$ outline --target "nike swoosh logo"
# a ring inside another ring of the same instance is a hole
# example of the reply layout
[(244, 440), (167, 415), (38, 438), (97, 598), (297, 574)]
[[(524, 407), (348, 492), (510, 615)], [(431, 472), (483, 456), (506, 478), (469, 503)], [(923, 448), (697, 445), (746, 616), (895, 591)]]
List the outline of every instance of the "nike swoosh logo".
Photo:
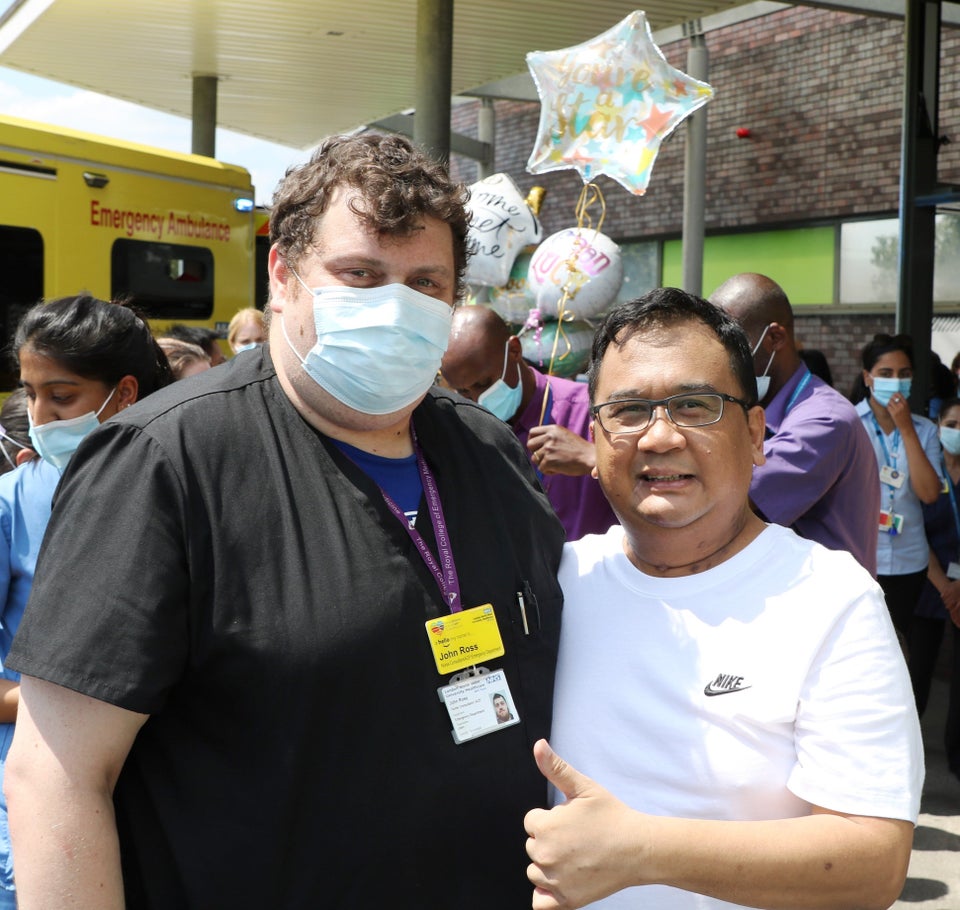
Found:
[(734, 688), (723, 689), (719, 688), (714, 688), (711, 683), (704, 687), (704, 696), (717, 696), (745, 690), (752, 688), (752, 686), (742, 686)]

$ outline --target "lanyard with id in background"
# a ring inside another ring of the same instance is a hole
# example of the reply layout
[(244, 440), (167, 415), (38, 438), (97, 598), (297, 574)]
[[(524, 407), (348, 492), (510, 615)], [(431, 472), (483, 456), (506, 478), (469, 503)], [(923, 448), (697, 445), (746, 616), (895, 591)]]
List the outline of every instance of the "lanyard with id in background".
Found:
[(460, 585), (449, 535), (436, 482), (424, 456), (411, 421), (410, 428), (413, 446), (437, 546), (439, 562), (420, 533), (408, 520), (400, 508), (381, 487), (381, 493), (389, 510), (402, 523), (426, 565), (433, 575), (451, 612), (448, 616), (427, 620), (425, 628), (438, 670), (443, 675), (467, 670), (453, 677), (452, 683), (437, 690), (440, 698), (446, 706), (453, 726), (451, 735), (458, 744), (520, 722), (504, 670), (491, 671), (479, 665), (482, 661), (504, 656), (505, 650), (493, 606), (489, 603), (463, 610)]
[(893, 507), (896, 491), (902, 487), (905, 481), (905, 475), (898, 470), (898, 462), (900, 442), (901, 438), (899, 429), (894, 430), (893, 437), (892, 452), (887, 447), (884, 434), (872, 410), (870, 415), (873, 422), (875, 431), (884, 455), (884, 465), (880, 468), (880, 483), (889, 487), (889, 497), (887, 509), (881, 511), (879, 517), (879, 531), (894, 536), (902, 533), (904, 517), (894, 512)]

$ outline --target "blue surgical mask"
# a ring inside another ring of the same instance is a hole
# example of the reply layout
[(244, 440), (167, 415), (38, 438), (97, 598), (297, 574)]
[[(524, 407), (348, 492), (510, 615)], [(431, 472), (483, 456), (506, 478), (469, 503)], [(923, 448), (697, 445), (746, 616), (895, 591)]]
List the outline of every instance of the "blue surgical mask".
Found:
[(249, 342), (249, 343), (238, 346), (235, 351), (235, 355), (241, 353), (245, 351), (252, 350), (259, 346), (259, 342)]
[[(775, 349), (771, 354), (763, 374), (756, 377), (758, 396), (758, 401), (763, 401), (768, 393), (770, 385), (771, 379), (768, 373), (776, 352)], [(760, 337), (751, 354), (755, 356), (770, 327), (768, 324), (764, 329)]]
[(871, 394), (878, 404), (885, 407), (895, 393), (899, 393), (905, 398), (909, 398), (912, 382), (911, 378), (903, 379), (880, 377), (874, 377)]
[(53, 420), (41, 425), (35, 425), (29, 419), (29, 434), (35, 450), (43, 459), (62, 472), (82, 440), (99, 425), (99, 416), (107, 405), (116, 391), (116, 386), (96, 412), (91, 411), (77, 417), (63, 420)]
[(523, 385), (518, 373), (518, 381), (516, 387), (509, 386), (505, 380), (509, 351), (509, 338), (505, 348), (503, 371), (500, 378), (478, 396), (477, 402), (501, 420), (505, 422), (509, 420), (516, 414), (522, 399)]
[(341, 403), (358, 412), (370, 415), (384, 415), (400, 411), (422, 398), (435, 380), (448, 342), (453, 310), (448, 304), (401, 284), (370, 288), (334, 286), (309, 289), (294, 271), (295, 277), (313, 297), (313, 310), (317, 341), (304, 358), (290, 340), (283, 319), (280, 324), (284, 337), (310, 378)]
[(941, 427), (939, 431), (940, 438), (943, 448), (949, 453), (953, 455), (960, 455), (960, 429), (949, 427)]

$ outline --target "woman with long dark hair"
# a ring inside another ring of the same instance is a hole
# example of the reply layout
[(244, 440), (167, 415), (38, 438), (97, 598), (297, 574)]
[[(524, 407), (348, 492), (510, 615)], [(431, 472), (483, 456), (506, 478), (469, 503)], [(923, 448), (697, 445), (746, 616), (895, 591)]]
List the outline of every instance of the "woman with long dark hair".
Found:
[(940, 448), (936, 426), (928, 419), (911, 413), (909, 402), (913, 373), (913, 348), (909, 336), (878, 334), (862, 350), (862, 377), (867, 396), (856, 405), (878, 460), (881, 506), (878, 527), (878, 578), (895, 626), (905, 647), (909, 647), (911, 619), (926, 579), (929, 551), (923, 523), (922, 504), (935, 502), (944, 483), (936, 467), (940, 462)]
[[(19, 697), (19, 675), (3, 666), (18, 627), (32, 584), (37, 557), (50, 514), (52, 496), (65, 466), (82, 439), (104, 421), (172, 380), (166, 358), (155, 342), (145, 321), (126, 307), (81, 294), (36, 305), (20, 320), (13, 347), (19, 363), (21, 384), (25, 392), (32, 448), (41, 456), (0, 477), (0, 631), (0, 782), (16, 719)], [(0, 910), (16, 907), (5, 800), (0, 787)]]
[(913, 618), (909, 667), (918, 711), (922, 717), (928, 702), (933, 678), (944, 635), (950, 633), (953, 642), (944, 744), (950, 771), (960, 780), (960, 399), (954, 397), (943, 402), (938, 423), (943, 456), (944, 489), (934, 504), (924, 506), (925, 528), (930, 548), (928, 578)]

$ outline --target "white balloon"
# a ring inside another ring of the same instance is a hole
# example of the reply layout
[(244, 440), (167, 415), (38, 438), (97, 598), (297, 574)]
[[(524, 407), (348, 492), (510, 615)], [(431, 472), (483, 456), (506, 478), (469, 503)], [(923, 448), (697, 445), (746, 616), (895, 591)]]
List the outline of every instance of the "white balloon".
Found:
[(468, 241), (474, 251), (468, 262), (466, 277), (467, 283), (500, 288), (506, 284), (517, 256), (524, 247), (540, 242), (542, 235), (542, 226), (511, 178), (505, 174), (495, 174), (470, 186), (471, 219), (468, 234)]
[[(532, 254), (528, 275), (528, 286), (542, 315), (556, 318), (564, 287), (569, 282), (571, 294), (565, 305), (565, 316), (582, 319), (602, 313), (616, 299), (623, 282), (623, 265), (619, 246), (606, 235), (590, 230), (570, 228), (551, 235)], [(575, 268), (572, 276), (567, 262), (575, 256)]]

